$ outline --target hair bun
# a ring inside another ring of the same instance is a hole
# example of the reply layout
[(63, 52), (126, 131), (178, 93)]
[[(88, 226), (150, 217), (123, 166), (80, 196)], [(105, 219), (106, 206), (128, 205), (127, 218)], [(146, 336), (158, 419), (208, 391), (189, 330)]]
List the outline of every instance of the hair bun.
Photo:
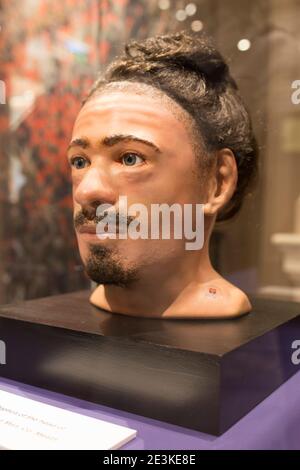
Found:
[(162, 63), (174, 64), (174, 66), (179, 66), (202, 75), (208, 83), (214, 84), (231, 81), (232, 82), (229, 72), (228, 66), (220, 53), (215, 48), (210, 40), (203, 34), (193, 35), (184, 31), (172, 34), (156, 36), (147, 39), (140, 43), (134, 40), (129, 42), (125, 47), (126, 55), (135, 61), (142, 60), (152, 62), (157, 64)]

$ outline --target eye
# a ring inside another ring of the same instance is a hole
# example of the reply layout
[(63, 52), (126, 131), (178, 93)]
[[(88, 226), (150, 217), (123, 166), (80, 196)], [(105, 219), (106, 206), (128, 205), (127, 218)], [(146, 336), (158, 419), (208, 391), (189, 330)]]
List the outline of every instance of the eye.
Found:
[(80, 156), (74, 156), (76, 157), (72, 157), (70, 161), (71, 166), (75, 167), (77, 169), (81, 169), (85, 168), (85, 167), (88, 162), (84, 157)]
[(135, 153), (131, 152), (127, 152), (129, 153), (124, 154), (121, 159), (122, 163), (126, 166), (138, 166), (145, 161), (144, 158), (143, 158)]

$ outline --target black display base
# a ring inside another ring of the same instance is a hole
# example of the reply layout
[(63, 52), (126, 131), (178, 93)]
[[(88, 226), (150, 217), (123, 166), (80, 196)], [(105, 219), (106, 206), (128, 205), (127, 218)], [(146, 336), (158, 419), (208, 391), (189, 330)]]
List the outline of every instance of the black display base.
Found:
[(89, 302), (90, 290), (73, 293), (7, 305), (0, 308), (0, 339), (6, 343), (6, 365), (0, 365), (0, 375), (18, 381), (196, 430), (218, 435), (225, 431), (266, 397), (298, 370), (300, 366), (294, 365), (291, 359), (293, 353), (292, 342), (300, 338), (300, 303), (254, 298), (250, 299), (254, 308), (251, 313), (237, 319), (221, 320), (168, 320), (139, 318), (105, 312), (94, 307)]

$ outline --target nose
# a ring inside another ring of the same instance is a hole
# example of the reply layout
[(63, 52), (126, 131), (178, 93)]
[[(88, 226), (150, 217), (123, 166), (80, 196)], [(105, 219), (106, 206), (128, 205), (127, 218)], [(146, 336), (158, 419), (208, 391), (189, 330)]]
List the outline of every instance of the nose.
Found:
[(74, 190), (74, 199), (82, 208), (88, 212), (90, 211), (94, 212), (98, 205), (103, 204), (109, 204), (114, 205), (117, 197), (111, 183), (108, 175), (106, 175), (104, 171), (98, 168), (90, 167), (85, 173), (77, 186)]

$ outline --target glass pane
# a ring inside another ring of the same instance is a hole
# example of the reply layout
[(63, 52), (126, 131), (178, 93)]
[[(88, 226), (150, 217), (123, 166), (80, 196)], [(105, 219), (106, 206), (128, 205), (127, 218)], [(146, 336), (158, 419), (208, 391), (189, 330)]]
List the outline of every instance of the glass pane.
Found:
[(72, 222), (72, 201), (69, 169), (65, 155), (73, 124), (83, 98), (99, 71), (103, 70), (131, 38), (137, 39), (184, 29), (209, 33), (227, 60), (251, 114), (260, 149), (260, 176), (252, 195), (246, 200), (240, 213), (233, 221), (216, 226), (211, 243), (211, 256), (216, 269), (225, 277), (249, 293), (300, 300), (300, 187), (300, 107), (297, 93), (300, 77), (299, 62), (299, 0), (259, 0), (243, 3), (238, 0), (199, 0), (192, 2), (160, 0), (88, 0), (84, 2), (69, 0), (62, 2), (46, 0), (3, 0), (0, 7), (1, 79), (0, 129), (1, 133), (0, 152), (1, 169), (0, 176), (0, 302), (4, 303), (81, 289), (89, 286), (78, 253)]

